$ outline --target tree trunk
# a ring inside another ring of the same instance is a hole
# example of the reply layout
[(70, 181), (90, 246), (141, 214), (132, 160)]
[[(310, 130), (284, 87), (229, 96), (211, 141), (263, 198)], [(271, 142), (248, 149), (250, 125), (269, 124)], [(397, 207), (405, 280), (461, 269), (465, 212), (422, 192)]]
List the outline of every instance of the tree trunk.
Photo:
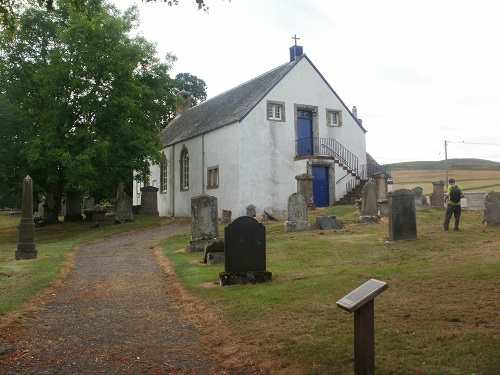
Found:
[(44, 215), (43, 224), (55, 224), (60, 222), (58, 218), (61, 210), (62, 192), (62, 184), (56, 183), (45, 188), (46, 198), (44, 209)]

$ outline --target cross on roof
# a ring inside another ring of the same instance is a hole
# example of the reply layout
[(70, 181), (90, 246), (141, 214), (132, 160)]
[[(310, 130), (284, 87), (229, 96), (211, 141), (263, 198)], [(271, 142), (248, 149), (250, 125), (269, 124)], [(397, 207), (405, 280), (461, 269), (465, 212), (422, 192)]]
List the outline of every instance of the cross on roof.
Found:
[(290, 38), (295, 40), (295, 46), (297, 46), (297, 40), (299, 40), (301, 39), (297, 37), (295, 33), (294, 37), (292, 37)]

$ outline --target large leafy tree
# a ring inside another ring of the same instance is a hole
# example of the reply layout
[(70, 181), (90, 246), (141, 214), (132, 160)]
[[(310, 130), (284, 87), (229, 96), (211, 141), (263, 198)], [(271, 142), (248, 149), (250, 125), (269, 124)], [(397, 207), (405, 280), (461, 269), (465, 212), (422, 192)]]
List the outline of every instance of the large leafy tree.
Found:
[(42, 9), (28, 8), (21, 17), (19, 27), (15, 34), (5, 32), (1, 38), (0, 73), (0, 179), (12, 184), (29, 174), (47, 198), (46, 216), (47, 222), (56, 222), (65, 186), (77, 187), (84, 191), (109, 191), (116, 188), (119, 182), (129, 179), (133, 169), (143, 176), (148, 175), (150, 164), (162, 161), (158, 133), (172, 112), (176, 101), (171, 89), (172, 82), (168, 74), (172, 59), (162, 63), (156, 56), (154, 45), (139, 37), (131, 37), (130, 33), (138, 23), (138, 9), (131, 8), (123, 14), (113, 7), (100, 0), (87, 0), (85, 13), (75, 9), (72, 0), (59, 0), (57, 9), (51, 12)]

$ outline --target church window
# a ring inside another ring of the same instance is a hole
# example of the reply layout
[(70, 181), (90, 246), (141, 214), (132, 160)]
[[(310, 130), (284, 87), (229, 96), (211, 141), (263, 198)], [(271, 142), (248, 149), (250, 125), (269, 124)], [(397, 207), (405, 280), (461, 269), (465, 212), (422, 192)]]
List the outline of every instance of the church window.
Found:
[(267, 118), (268, 120), (279, 121), (285, 121), (284, 110), (284, 103), (276, 102), (268, 102), (267, 105)]
[(341, 111), (333, 110), (327, 110), (327, 117), (326, 115), (327, 122), (327, 126), (338, 127), (342, 126), (342, 120)]
[(160, 192), (166, 192), (167, 190), (167, 164), (166, 162), (161, 164), (160, 165)]
[(207, 170), (207, 188), (210, 189), (218, 188), (219, 186), (219, 168), (220, 167), (217, 166), (213, 167), (209, 167)]
[(181, 190), (189, 190), (189, 154), (187, 148), (184, 148), (181, 153), (181, 159), (180, 157), (181, 167)]

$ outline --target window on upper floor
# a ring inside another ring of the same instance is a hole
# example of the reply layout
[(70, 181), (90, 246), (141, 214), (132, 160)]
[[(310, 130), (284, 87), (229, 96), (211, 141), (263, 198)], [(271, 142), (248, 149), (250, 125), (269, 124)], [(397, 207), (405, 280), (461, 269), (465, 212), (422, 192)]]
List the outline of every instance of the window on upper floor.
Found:
[(215, 167), (211, 167), (207, 168), (207, 189), (211, 189), (218, 188), (219, 186), (219, 167), (217, 166), (213, 166)]
[(342, 112), (338, 110), (327, 110), (326, 114), (327, 126), (338, 127), (342, 126)]
[(189, 154), (187, 148), (184, 147), (181, 152), (180, 163), (181, 161), (181, 176), (180, 187), (181, 191), (185, 191), (189, 190)]
[(285, 121), (284, 104), (285, 103), (279, 102), (268, 102), (267, 105), (267, 118), (268, 120), (277, 121)]

